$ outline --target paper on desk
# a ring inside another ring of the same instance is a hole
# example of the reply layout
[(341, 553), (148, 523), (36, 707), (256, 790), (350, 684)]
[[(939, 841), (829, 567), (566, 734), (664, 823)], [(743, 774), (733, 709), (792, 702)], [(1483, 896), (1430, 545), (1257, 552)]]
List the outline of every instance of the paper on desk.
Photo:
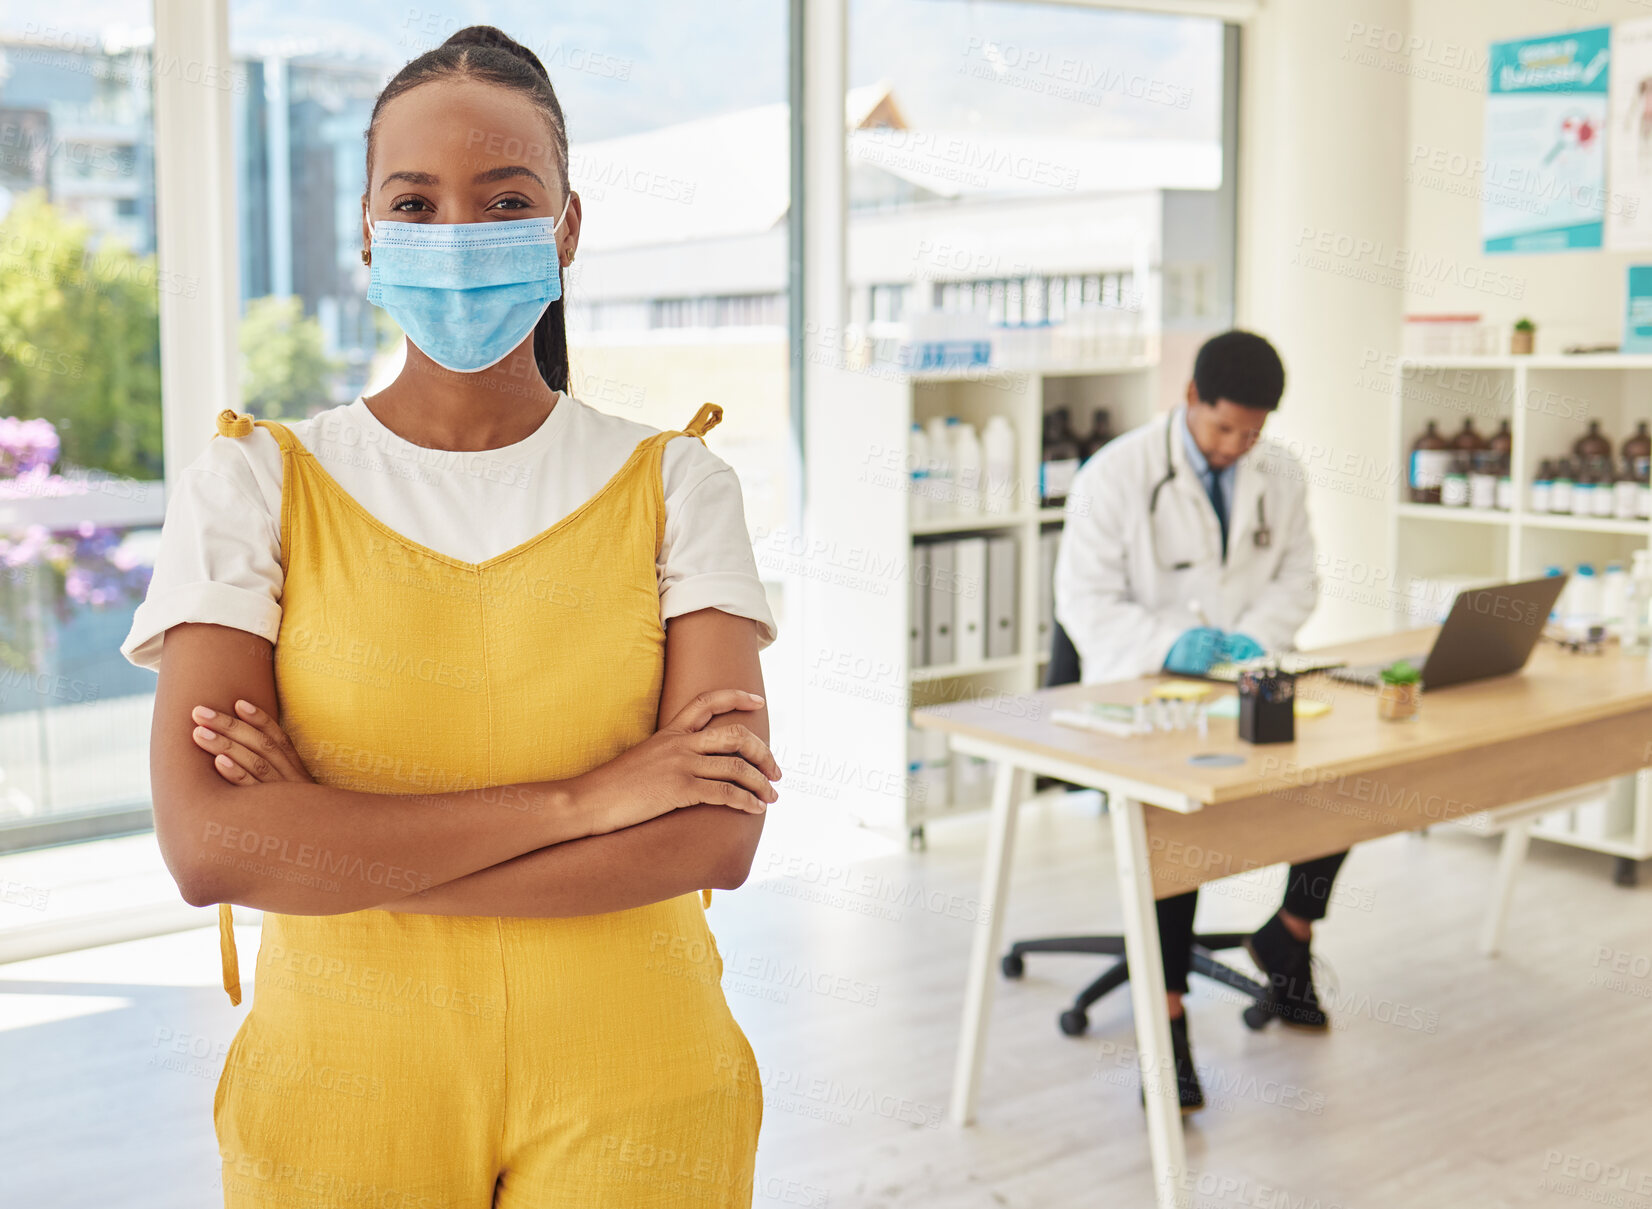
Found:
[(1159, 684), (1151, 691), (1154, 697), (1174, 699), (1199, 699), (1214, 691), (1214, 686), (1208, 683), (1193, 681), (1172, 679)]
[[(1294, 716), (1298, 718), (1314, 718), (1329, 712), (1331, 708), (1330, 703), (1299, 696), (1295, 700)], [(1210, 718), (1238, 718), (1238, 698), (1235, 694), (1226, 696), (1208, 707), (1207, 713)]]
[(1117, 735), (1121, 738), (1127, 738), (1137, 732), (1135, 725), (1135, 707), (1091, 700), (1074, 709), (1051, 710), (1050, 720), (1060, 727), (1076, 727), (1080, 730), (1097, 730), (1105, 735)]

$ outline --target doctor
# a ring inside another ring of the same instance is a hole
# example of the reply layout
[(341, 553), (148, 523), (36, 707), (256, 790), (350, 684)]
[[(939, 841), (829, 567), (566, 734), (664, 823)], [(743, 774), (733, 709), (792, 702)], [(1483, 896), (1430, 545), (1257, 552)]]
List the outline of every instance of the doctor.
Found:
[[(1183, 406), (1113, 440), (1080, 468), (1068, 495), (1066, 522), (1055, 568), (1055, 615), (1078, 651), (1084, 684), (1167, 673), (1202, 674), (1215, 662), (1288, 649), (1318, 600), (1315, 549), (1306, 511), (1304, 469), (1286, 449), (1260, 437), (1284, 390), (1284, 368), (1273, 346), (1261, 336), (1235, 329), (1212, 338), (1199, 349)], [(1322, 918), (1344, 852), (1292, 867), (1281, 910), (1247, 940), (1246, 949), (1269, 980), (1264, 1008), (1288, 1023), (1321, 1030), (1329, 1026), (1313, 987), (1310, 964), (1311, 922)], [(1183, 1013), (1197, 890), (1157, 902), (1181, 1106), (1186, 1113), (1204, 1105)]]

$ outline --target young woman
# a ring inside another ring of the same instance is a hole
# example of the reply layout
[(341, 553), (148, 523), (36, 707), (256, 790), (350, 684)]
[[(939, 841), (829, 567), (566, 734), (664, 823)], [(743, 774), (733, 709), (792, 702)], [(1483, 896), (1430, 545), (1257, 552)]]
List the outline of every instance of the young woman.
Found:
[(161, 852), (189, 903), (219, 903), (225, 988), (240, 1002), (229, 903), (264, 910), (254, 1005), (232, 1040), (213, 1106), (227, 1206), (748, 1206), (761, 1109), (757, 1064), (720, 991), (721, 961), (704, 917), (711, 889), (744, 881), (780, 771), (769, 750), (758, 651), (774, 639), (732, 471), (699, 440), (719, 415), (709, 404), (682, 433), (592, 411), (569, 394), (560, 271), (573, 260), (581, 221), (561, 109), (539, 58), (491, 27), (469, 27), (403, 67), (378, 98), (368, 130), (361, 234), (370, 294), (408, 333), (407, 366), (385, 391), (288, 426), (225, 412), (206, 452), (176, 478), (153, 584), (122, 650), (159, 673), (152, 745), (153, 803)]

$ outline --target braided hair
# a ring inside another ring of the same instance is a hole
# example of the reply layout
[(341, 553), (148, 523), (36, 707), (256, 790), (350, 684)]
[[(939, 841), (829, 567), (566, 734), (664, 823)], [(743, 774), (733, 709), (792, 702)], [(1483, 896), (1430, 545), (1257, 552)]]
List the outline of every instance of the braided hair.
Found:
[[(365, 135), (367, 176), (370, 188), (373, 158), (373, 136), (386, 103), (421, 84), (444, 79), (472, 79), (508, 87), (527, 96), (545, 118), (552, 133), (560, 184), (565, 196), (570, 192), (568, 140), (562, 110), (545, 68), (536, 54), (491, 25), (474, 25), (456, 31), (439, 46), (409, 61), (386, 85), (376, 99)], [(563, 297), (557, 298), (540, 317), (533, 331), (533, 353), (541, 376), (551, 389), (566, 392), (570, 376)]]

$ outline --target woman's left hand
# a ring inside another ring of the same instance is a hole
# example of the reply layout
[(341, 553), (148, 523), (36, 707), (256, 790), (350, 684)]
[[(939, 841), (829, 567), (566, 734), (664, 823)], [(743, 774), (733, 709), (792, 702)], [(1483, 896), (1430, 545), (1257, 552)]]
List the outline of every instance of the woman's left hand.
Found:
[(193, 738), (197, 746), (214, 755), (214, 767), (225, 780), (237, 785), (282, 781), (313, 782), (291, 741), (273, 717), (248, 701), (239, 700), (235, 703), (236, 715), (220, 713), (202, 705), (195, 708)]

